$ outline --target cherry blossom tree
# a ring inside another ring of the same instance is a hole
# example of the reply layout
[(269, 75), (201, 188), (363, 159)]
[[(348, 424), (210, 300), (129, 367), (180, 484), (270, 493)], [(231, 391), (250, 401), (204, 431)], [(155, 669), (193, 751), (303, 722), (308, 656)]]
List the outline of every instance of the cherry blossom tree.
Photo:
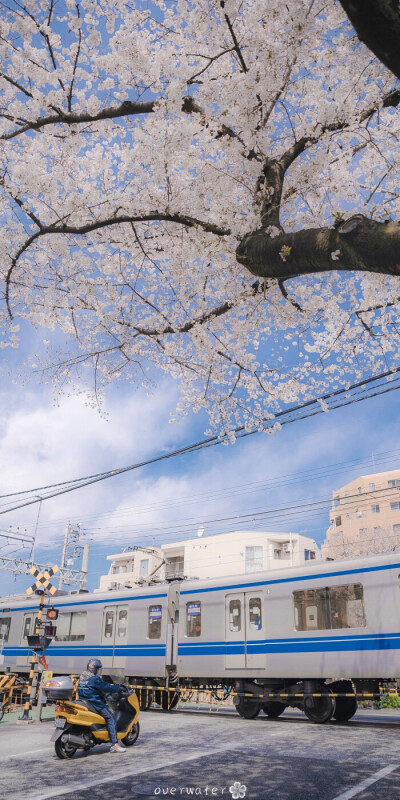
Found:
[(334, 0), (234, 0), (129, 2), (125, 0), (9, 0), (2, 5), (0, 32), (2, 98), (0, 119), (2, 344), (16, 346), (20, 324), (45, 330), (46, 353), (35, 368), (58, 384), (85, 379), (91, 368), (95, 396), (114, 378), (149, 385), (152, 366), (169, 372), (181, 382), (182, 394), (177, 413), (205, 408), (213, 429), (229, 432), (238, 425), (256, 428), (282, 408), (398, 366), (400, 285), (399, 166), (399, 88), (395, 77), (357, 36), (344, 10), (351, 4)]

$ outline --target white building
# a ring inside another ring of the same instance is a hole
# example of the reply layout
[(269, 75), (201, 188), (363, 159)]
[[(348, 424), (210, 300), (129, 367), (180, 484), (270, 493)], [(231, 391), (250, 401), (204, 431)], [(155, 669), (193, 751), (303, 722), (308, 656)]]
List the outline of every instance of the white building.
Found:
[(147, 548), (129, 548), (125, 551), (117, 554), (108, 555), (106, 560), (111, 561), (110, 568), (108, 574), (101, 576), (98, 589), (93, 590), (96, 592), (112, 590), (123, 588), (126, 586), (137, 584), (149, 579), (154, 572), (154, 578), (159, 577), (164, 579), (164, 558), (160, 548), (156, 547)]
[(201, 528), (197, 537), (191, 539), (165, 544), (158, 548), (139, 548), (106, 557), (111, 563), (108, 575), (101, 576), (98, 591), (112, 590), (149, 580), (153, 574), (153, 579), (164, 580), (171, 580), (175, 578), (211, 578), (283, 568), (289, 565), (297, 566), (320, 557), (320, 551), (312, 538), (295, 533), (281, 533), (250, 531), (236, 531), (203, 537)]

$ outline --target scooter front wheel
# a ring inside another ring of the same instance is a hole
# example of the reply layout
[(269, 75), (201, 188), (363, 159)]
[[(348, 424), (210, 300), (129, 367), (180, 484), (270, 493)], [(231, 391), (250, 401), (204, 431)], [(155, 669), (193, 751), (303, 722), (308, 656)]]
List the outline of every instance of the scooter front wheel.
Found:
[(139, 722), (138, 722), (134, 725), (133, 725), (131, 730), (127, 735), (127, 736), (122, 739), (123, 744), (128, 747), (133, 745), (137, 740), (139, 736), (140, 728)]
[(58, 758), (63, 759), (69, 759), (73, 757), (78, 747), (70, 743), (62, 741), (62, 736), (56, 740), (55, 745), (55, 752)]

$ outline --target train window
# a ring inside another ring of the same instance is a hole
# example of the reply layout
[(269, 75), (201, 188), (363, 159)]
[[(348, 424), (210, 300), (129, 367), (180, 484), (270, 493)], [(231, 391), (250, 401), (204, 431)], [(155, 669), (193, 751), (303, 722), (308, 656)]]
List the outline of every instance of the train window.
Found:
[(120, 609), (118, 613), (118, 618), (117, 635), (120, 639), (126, 637), (127, 633), (127, 619), (128, 613), (126, 609)]
[(199, 637), (201, 634), (201, 602), (190, 602), (186, 604), (186, 635), (189, 637)]
[(331, 619), (331, 626), (333, 629), (338, 628), (349, 628), (364, 627), (366, 624), (363, 600), (363, 588), (361, 584), (331, 587), (329, 591)]
[(340, 586), (319, 588), (293, 592), (295, 619), (295, 629), (300, 631), (315, 630), (338, 629), (364, 627), (366, 623), (363, 599), (363, 588), (360, 583)]
[(86, 620), (87, 612), (77, 612), (60, 614), (57, 621), (55, 641), (79, 641), (84, 640), (86, 629)]
[(306, 630), (327, 629), (330, 627), (328, 617), (327, 600), (327, 596), (325, 588), (318, 588), (293, 592), (294, 605), (295, 611), (295, 628), (298, 630)]
[(112, 636), (113, 631), (114, 615), (114, 610), (108, 610), (105, 615), (104, 620), (104, 637), (107, 638), (111, 638)]
[(28, 635), (30, 635), (31, 620), (31, 616), (25, 616), (24, 621), (23, 631), (22, 635), (22, 639), (27, 639)]
[(8, 641), (11, 622), (11, 617), (0, 617), (0, 644)]
[(71, 620), (69, 640), (73, 641), (84, 640), (86, 631), (86, 620), (87, 612), (75, 612), (71, 614)]
[(229, 630), (232, 632), (239, 632), (241, 629), (241, 599), (234, 599), (229, 602)]
[(249, 601), (249, 618), (250, 628), (253, 630), (261, 630), (262, 625), (261, 606), (261, 598), (251, 598)]
[(148, 638), (153, 639), (161, 638), (162, 607), (159, 605), (149, 607), (148, 624)]

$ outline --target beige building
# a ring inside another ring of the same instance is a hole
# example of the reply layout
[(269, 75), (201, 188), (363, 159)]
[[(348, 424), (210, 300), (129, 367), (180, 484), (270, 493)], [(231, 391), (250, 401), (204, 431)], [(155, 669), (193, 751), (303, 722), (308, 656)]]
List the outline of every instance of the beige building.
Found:
[(106, 557), (111, 562), (109, 574), (101, 576), (98, 591), (114, 590), (153, 579), (160, 580), (170, 580), (182, 578), (210, 578), (249, 573), (298, 565), (320, 558), (320, 550), (313, 539), (296, 533), (278, 533), (251, 531), (237, 531), (207, 536), (203, 535), (203, 529), (199, 529), (197, 536), (191, 539), (165, 544), (160, 547), (144, 548), (139, 547)]
[(389, 552), (400, 549), (400, 469), (362, 476), (342, 487), (333, 493), (333, 506), (330, 512), (330, 522), (325, 541), (321, 548), (322, 558), (335, 559), (373, 553)]

